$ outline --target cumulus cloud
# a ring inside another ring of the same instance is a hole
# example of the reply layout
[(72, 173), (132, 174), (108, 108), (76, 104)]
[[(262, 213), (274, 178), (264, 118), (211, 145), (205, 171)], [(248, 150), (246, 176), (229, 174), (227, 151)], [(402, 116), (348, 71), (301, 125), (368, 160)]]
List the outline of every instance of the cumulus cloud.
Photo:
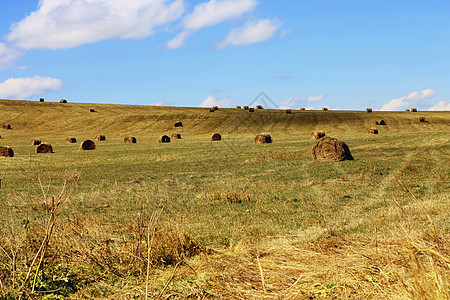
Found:
[(6, 44), (0, 42), (0, 69), (4, 67), (9, 63), (13, 61), (17, 58), (22, 55), (21, 51), (18, 50), (7, 46)]
[[(321, 94), (316, 96), (300, 97), (292, 97), (280, 103), (279, 107), (284, 109), (285, 108), (294, 108), (298, 107), (303, 106), (310, 103), (316, 102), (322, 99), (327, 95), (325, 94)], [(313, 109), (313, 106), (309, 106), (310, 109)]]
[(241, 27), (236, 28), (232, 29), (225, 39), (217, 44), (217, 49), (221, 50), (233, 46), (240, 46), (252, 44), (267, 41), (273, 38), (277, 30), (281, 27), (282, 23), (276, 19), (272, 20), (268, 19), (260, 19), (262, 20), (255, 21), (251, 20), (249, 21)]
[(430, 89), (425, 89), (425, 90), (413, 92), (406, 96), (399, 98), (392, 99), (392, 100), (382, 106), (380, 110), (386, 111), (401, 110), (402, 110), (415, 103), (419, 101), (431, 98), (437, 95), (438, 94), (434, 91)]
[(212, 96), (209, 96), (198, 106), (201, 107), (209, 107), (216, 106), (225, 107), (230, 105), (235, 99), (233, 98), (226, 98), (219, 100), (214, 98), (216, 97)]
[(57, 91), (62, 89), (62, 80), (48, 77), (34, 76), (36, 77), (18, 78), (11, 78), (7, 80), (0, 84), (0, 98), (25, 99), (34, 96), (38, 96), (43, 95), (47, 93)]
[(180, 18), (184, 11), (183, 0), (168, 1), (164, 0), (40, 0), (38, 9), (18, 23), (13, 25), (7, 40), (14, 43), (18, 47), (24, 49), (43, 48), (52, 49), (69, 48), (108, 39), (135, 39), (144, 38), (153, 34), (158, 26), (170, 23)]
[(450, 102), (442, 101), (440, 101), (435, 105), (429, 108), (428, 110), (431, 111), (450, 111)]
[(192, 35), (192, 32), (188, 31), (183, 31), (174, 38), (167, 43), (166, 48), (169, 50), (173, 50), (178, 49), (182, 47), (186, 44), (187, 39)]

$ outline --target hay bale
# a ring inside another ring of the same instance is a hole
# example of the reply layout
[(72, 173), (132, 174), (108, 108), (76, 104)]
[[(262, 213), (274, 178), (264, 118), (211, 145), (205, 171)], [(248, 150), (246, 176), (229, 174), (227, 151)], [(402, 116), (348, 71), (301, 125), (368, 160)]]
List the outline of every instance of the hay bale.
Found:
[(41, 143), (36, 149), (36, 153), (53, 153), (52, 146), (48, 143)]
[(366, 108), (366, 112), (368, 113), (372, 113), (373, 109), (372, 111), (372, 108)]
[(378, 134), (378, 129), (372, 128), (368, 130), (368, 133), (371, 134)]
[(249, 110), (249, 106), (244, 106), (244, 110)]
[(253, 108), (249, 108), (249, 112), (254, 112), (256, 110)]
[(215, 110), (218, 110), (220, 108), (217, 106), (213, 106), (214, 111)]
[(410, 110), (409, 109), (405, 109), (405, 112), (409, 112)]
[(101, 141), (105, 141), (106, 139), (105, 135), (99, 134), (101, 135), (97, 135), (95, 138), (96, 140)]
[(39, 139), (32, 139), (32, 140), (31, 144), (34, 145), (40, 145), (41, 144), (41, 140)]
[(44, 98), (40, 98), (39, 100), (40, 102), (44, 102)]
[(181, 121), (178, 121), (174, 123), (174, 127), (183, 127), (183, 125)]
[(88, 139), (88, 140), (83, 141), (80, 146), (80, 150), (95, 150), (96, 148), (95, 142), (91, 140)]
[(93, 108), (90, 108), (89, 111), (91, 112), (95, 112), (97, 111)]
[(241, 106), (238, 105), (237, 107), (236, 105), (236, 109), (241, 109)]
[(299, 109), (302, 111), (305, 111), (307, 109), (303, 107)]
[(328, 111), (328, 108), (326, 107), (324, 107), (323, 106), (322, 111)]
[(6, 130), (12, 129), (12, 125), (10, 124), (4, 124), (3, 127), (3, 129), (8, 129)]
[(61, 98), (60, 103), (67, 103), (67, 100), (66, 99), (62, 99)]
[(166, 135), (164, 135), (160, 137), (158, 141), (160, 143), (170, 143), (170, 137)]
[(254, 142), (255, 140), (255, 144), (261, 144), (272, 143), (272, 139), (270, 135), (268, 134), (259, 134), (255, 137)]
[(290, 109), (286, 109), (286, 114), (291, 114), (292, 112), (292, 110)]
[(125, 144), (136, 143), (137, 141), (135, 137), (131, 136), (128, 136), (124, 138), (124, 142)]
[(263, 106), (261, 105), (257, 105), (257, 109), (263, 109)]
[(171, 139), (181, 139), (181, 134), (175, 133), (174, 132), (171, 136)]
[(426, 117), (420, 117), (419, 120), (419, 122), (427, 122), (425, 118)]
[(221, 141), (221, 135), (218, 133), (214, 133), (211, 138), (211, 141)]
[(315, 144), (312, 149), (312, 155), (315, 161), (334, 161), (353, 160), (353, 158), (348, 147), (345, 142), (333, 137), (327, 137), (327, 136), (318, 140)]
[(215, 112), (215, 109), (214, 108), (210, 108), (210, 112)]
[(77, 141), (75, 137), (66, 137), (66, 143), (76, 143)]
[(376, 123), (375, 121), (376, 125), (386, 125), (385, 121), (383, 119), (379, 119), (381, 120), (377, 120)]
[(417, 108), (413, 108), (412, 107), (411, 112), (417, 112), (418, 111)]
[(324, 131), (313, 131), (311, 134), (311, 138), (315, 140), (317, 140), (327, 135), (325, 133)]
[(0, 156), (5, 157), (12, 157), (14, 156), (14, 152), (12, 148), (8, 146), (0, 146)]

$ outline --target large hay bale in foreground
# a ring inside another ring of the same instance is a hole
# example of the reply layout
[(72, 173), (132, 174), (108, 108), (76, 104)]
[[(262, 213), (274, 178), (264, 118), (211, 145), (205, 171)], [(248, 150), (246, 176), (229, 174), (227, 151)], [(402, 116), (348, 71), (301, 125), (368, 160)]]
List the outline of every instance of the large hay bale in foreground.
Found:
[(39, 139), (32, 139), (31, 144), (34, 145), (40, 145), (41, 144), (41, 140)]
[(3, 129), (9, 129), (7, 130), (12, 129), (12, 125), (10, 124), (4, 124), (3, 127)]
[(376, 125), (386, 125), (385, 121), (381, 119), (382, 120), (377, 120), (376, 123)]
[(48, 143), (41, 143), (36, 149), (36, 153), (53, 153), (52, 146)]
[(372, 111), (372, 108), (367, 108), (366, 111), (368, 113), (372, 113), (373, 109)]
[(67, 103), (67, 100), (66, 99), (62, 99), (61, 98), (60, 103)]
[(316, 131), (316, 130), (311, 133), (311, 138), (315, 140), (317, 140), (327, 135), (326, 134), (324, 131)]
[(95, 142), (91, 140), (88, 139), (88, 140), (83, 141), (80, 146), (80, 150), (95, 150), (96, 148)]
[(106, 139), (105, 135), (99, 134), (101, 135), (97, 135), (95, 138), (96, 140), (101, 141), (105, 141)]
[(368, 130), (368, 133), (371, 134), (378, 134), (378, 129), (372, 128)]
[(171, 135), (172, 140), (173, 139), (181, 139), (182, 138), (181, 135), (182, 134), (174, 133)]
[(258, 134), (255, 138), (254, 140), (255, 144), (261, 144), (272, 143), (272, 139), (270, 135), (268, 134)]
[(211, 141), (221, 141), (221, 135), (218, 133), (214, 133), (211, 138)]
[(0, 156), (5, 157), (12, 157), (14, 156), (14, 152), (12, 148), (9, 146), (0, 146)]
[(76, 143), (77, 141), (75, 137), (66, 137), (66, 143)]
[(158, 141), (160, 143), (170, 143), (170, 137), (166, 135), (164, 135), (160, 137)]
[(132, 136), (128, 136), (124, 138), (124, 143), (127, 144), (136, 143), (137, 141), (138, 140), (134, 137)]
[(312, 155), (315, 161), (334, 161), (353, 160), (353, 158), (348, 147), (345, 142), (333, 137), (327, 137), (327, 136), (318, 140), (315, 144), (312, 149)]
[(183, 125), (181, 121), (178, 121), (174, 123), (174, 127), (183, 127)]

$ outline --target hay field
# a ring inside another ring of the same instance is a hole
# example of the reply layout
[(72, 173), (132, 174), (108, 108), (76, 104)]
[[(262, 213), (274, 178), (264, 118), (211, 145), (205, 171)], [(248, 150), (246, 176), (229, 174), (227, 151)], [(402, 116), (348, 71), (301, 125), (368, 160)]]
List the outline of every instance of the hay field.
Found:
[[(90, 299), (180, 299), (448, 299), (450, 292), (449, 278), (450, 250), (450, 158), (450, 112), (444, 112), (312, 111), (257, 110), (253, 113), (243, 110), (221, 108), (212, 114), (209, 109), (37, 102), (0, 100), (0, 122), (12, 124), (13, 130), (0, 129), (0, 145), (14, 148), (14, 158), (0, 158), (0, 294), (3, 298)], [(313, 163), (311, 151), (314, 142), (309, 135), (315, 129), (347, 142), (354, 161)], [(80, 142), (104, 133), (106, 141), (96, 141), (96, 151), (79, 151)], [(37, 138), (52, 145), (54, 154), (38, 154), (30, 141)], [(183, 138), (166, 144), (158, 144), (158, 137), (178, 132)], [(254, 144), (255, 134), (270, 133), (272, 144)], [(137, 144), (124, 144), (124, 136), (136, 136)], [(211, 142), (211, 134), (221, 133), (222, 142)], [(368, 128), (379, 128), (379, 135), (368, 135)], [(76, 137), (77, 144), (65, 143), (68, 136)], [(386, 126), (374, 125), (379, 118), (385, 120)], [(173, 128), (175, 121), (183, 121), (183, 127)], [(418, 122), (422, 115), (429, 122)]]

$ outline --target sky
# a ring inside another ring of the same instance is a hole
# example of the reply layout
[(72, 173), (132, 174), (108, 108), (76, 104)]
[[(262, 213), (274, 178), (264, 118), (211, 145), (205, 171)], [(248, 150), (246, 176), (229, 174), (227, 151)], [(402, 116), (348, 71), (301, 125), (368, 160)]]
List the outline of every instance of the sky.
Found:
[(421, 110), (450, 110), (450, 0), (180, 0), (0, 0), (0, 99), (16, 99), (58, 101), (63, 98), (75, 103), (96, 103), (203, 107), (265, 104), (270, 108), (290, 108), (360, 110), (370, 107), (376, 110), (402, 110), (415, 107)]

